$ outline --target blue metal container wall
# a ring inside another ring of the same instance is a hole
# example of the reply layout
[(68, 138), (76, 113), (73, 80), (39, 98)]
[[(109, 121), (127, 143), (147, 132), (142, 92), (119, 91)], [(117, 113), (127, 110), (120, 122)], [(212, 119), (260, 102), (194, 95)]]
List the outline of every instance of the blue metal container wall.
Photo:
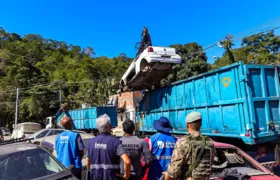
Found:
[[(74, 122), (76, 129), (86, 130), (89, 129), (96, 129), (96, 119), (101, 115), (105, 114), (105, 113), (110, 117), (113, 128), (117, 126), (117, 112), (115, 107), (90, 107), (92, 108), (78, 109), (69, 111), (69, 113)], [(57, 119), (61, 119), (63, 115), (62, 115)]]
[(99, 115), (107, 114), (110, 118), (112, 125), (112, 127), (117, 127), (118, 120), (117, 119), (117, 112), (116, 107), (97, 107), (97, 117), (101, 116)]
[[(193, 111), (199, 111), (203, 117), (202, 133), (213, 136), (233, 137), (242, 138), (245, 143), (252, 144), (259, 142), (263, 142), (278, 138), (279, 127), (280, 123), (279, 90), (279, 69), (272, 66), (262, 66), (244, 65), (240, 62), (229, 66), (185, 80), (177, 82), (168, 87), (162, 88), (146, 93), (140, 104), (137, 116), (139, 121), (140, 131), (154, 132), (153, 121), (160, 118), (160, 116), (165, 116), (169, 118), (173, 129), (173, 133), (187, 134), (185, 120), (187, 114)], [(269, 128), (271, 123), (275, 125), (275, 128)]]
[(279, 79), (279, 68), (274, 67), (270, 66), (262, 66), (248, 65), (244, 68), (248, 75), (248, 87), (250, 87), (251, 91), (248, 95), (248, 99), (250, 103), (251, 108), (250, 109), (250, 113), (252, 114), (253, 124), (254, 135), (260, 139), (264, 139), (264, 137), (271, 136), (279, 132), (280, 118), (280, 109), (279, 96), (280, 92)]

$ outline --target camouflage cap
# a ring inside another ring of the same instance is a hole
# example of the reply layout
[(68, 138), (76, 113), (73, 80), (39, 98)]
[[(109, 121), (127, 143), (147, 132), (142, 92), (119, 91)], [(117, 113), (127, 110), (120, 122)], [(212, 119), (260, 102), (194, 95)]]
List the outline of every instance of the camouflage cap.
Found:
[(201, 114), (198, 112), (192, 112), (188, 114), (186, 118), (186, 123), (192, 123), (196, 121), (203, 119), (202, 118)]

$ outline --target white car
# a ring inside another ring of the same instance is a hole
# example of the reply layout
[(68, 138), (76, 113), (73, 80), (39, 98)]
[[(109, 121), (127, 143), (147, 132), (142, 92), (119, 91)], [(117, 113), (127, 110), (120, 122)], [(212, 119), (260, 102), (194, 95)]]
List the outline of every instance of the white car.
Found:
[(144, 50), (137, 58), (135, 58), (123, 76), (120, 82), (120, 87), (121, 91), (150, 89), (154, 86), (157, 87), (160, 85), (160, 81), (164, 78), (170, 73), (172, 69), (172, 65), (179, 64), (181, 63), (181, 58), (176, 52), (175, 48), (167, 47), (162, 47), (150, 46)]
[(12, 134), (11, 138), (13, 139), (28, 138), (28, 136), (29, 136), (34, 133), (40, 130), (41, 129), (41, 125), (38, 123), (28, 122), (24, 122), (26, 123), (21, 123), (16, 125), (12, 133)]

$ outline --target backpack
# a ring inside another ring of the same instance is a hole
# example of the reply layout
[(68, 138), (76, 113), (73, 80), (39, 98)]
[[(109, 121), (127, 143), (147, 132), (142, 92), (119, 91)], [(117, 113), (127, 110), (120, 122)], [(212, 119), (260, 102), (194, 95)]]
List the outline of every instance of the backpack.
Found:
[(189, 166), (188, 171), (185, 173), (184, 178), (192, 177), (192, 179), (201, 179), (206, 177), (210, 177), (211, 173), (212, 156), (213, 156), (214, 147), (213, 143), (209, 140), (209, 138), (205, 136), (200, 135), (202, 136), (194, 137), (188, 134), (187, 138), (190, 144), (192, 152), (191, 155), (191, 162), (192, 162)]

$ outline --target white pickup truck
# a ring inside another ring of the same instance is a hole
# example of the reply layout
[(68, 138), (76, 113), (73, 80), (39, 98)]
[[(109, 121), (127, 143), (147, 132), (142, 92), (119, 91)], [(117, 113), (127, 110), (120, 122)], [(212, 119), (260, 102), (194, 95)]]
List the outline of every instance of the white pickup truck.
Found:
[(170, 73), (172, 69), (172, 65), (179, 64), (181, 63), (181, 58), (176, 52), (175, 48), (163, 47), (149, 46), (137, 57), (133, 61), (123, 76), (120, 82), (120, 87), (121, 91), (135, 90), (139, 90), (152, 89), (153, 86), (157, 88), (160, 84), (160, 81), (164, 78)]

